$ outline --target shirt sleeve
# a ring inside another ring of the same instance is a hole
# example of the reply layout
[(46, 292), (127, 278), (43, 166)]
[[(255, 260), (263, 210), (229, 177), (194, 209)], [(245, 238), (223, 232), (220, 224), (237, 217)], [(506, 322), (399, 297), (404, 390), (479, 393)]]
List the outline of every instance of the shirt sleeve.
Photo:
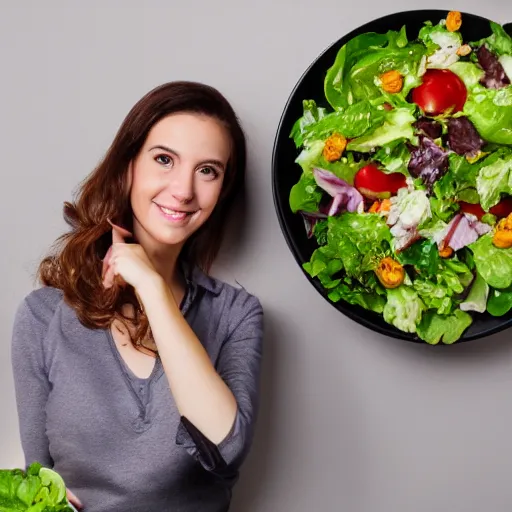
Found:
[(245, 458), (252, 442), (255, 422), (259, 407), (259, 390), (263, 335), (263, 311), (259, 300), (253, 296), (244, 294), (240, 318), (222, 347), (216, 366), (217, 372), (226, 383), (235, 397), (237, 404), (236, 416), (230, 432), (217, 446), (208, 439), (186, 418), (182, 418), (176, 440), (177, 444), (184, 446), (190, 454), (196, 458), (206, 470), (221, 474), (231, 473), (237, 470)]
[(47, 467), (53, 467), (53, 461), (49, 452), (49, 444), (46, 434), (46, 408), (50, 387), (44, 361), (42, 342), (46, 334), (49, 321), (53, 313), (49, 305), (34, 299), (34, 295), (30, 294), (18, 307), (15, 317), (12, 335), (11, 356), (21, 441), (27, 466), (36, 461)]

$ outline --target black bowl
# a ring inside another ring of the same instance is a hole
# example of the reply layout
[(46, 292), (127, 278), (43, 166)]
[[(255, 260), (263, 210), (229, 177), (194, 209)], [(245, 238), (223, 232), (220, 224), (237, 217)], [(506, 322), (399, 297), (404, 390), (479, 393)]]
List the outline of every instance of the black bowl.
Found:
[[(303, 221), (300, 215), (292, 213), (289, 207), (289, 194), (292, 187), (298, 180), (302, 172), (300, 166), (294, 162), (299, 153), (289, 135), (294, 123), (302, 114), (302, 99), (314, 99), (318, 105), (328, 107), (324, 94), (323, 86), (326, 73), (333, 63), (339, 49), (355, 36), (367, 32), (385, 33), (389, 30), (398, 30), (405, 24), (409, 39), (415, 38), (424, 22), (429, 20), (436, 24), (447, 15), (449, 11), (437, 10), (413, 10), (392, 14), (372, 21), (363, 25), (344, 36), (329, 47), (312, 63), (297, 83), (288, 100), (281, 118), (276, 136), (273, 153), (272, 172), (273, 198), (280, 225), (288, 245), (300, 267), (309, 260), (317, 245), (315, 240), (307, 238)], [(339, 311), (360, 324), (379, 333), (395, 338), (424, 343), (416, 335), (403, 332), (384, 321), (381, 315), (366, 310), (359, 306), (351, 305), (342, 300), (334, 304), (328, 299), (326, 291), (317, 280), (312, 278), (303, 270), (304, 275), (323, 297)], [(473, 322), (458, 342), (472, 340), (491, 335), (512, 326), (512, 312), (502, 317), (494, 317), (488, 314), (475, 314)], [(491, 31), (488, 19), (468, 13), (462, 13), (463, 21), (461, 32), (465, 41), (473, 41), (489, 36)], [(511, 23), (504, 26), (510, 34)]]

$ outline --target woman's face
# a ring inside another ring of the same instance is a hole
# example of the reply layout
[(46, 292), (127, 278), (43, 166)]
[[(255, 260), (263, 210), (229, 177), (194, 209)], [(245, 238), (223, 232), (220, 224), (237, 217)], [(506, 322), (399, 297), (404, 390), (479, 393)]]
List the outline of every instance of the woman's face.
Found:
[(180, 113), (171, 115), (158, 122), (150, 131), (144, 145), (132, 165), (130, 174), (131, 186), (130, 196), (134, 219), (134, 235), (140, 242), (150, 240), (159, 244), (181, 247), (188, 238), (208, 219), (218, 202), (231, 149), (230, 139), (227, 130), (215, 119), (199, 114)]

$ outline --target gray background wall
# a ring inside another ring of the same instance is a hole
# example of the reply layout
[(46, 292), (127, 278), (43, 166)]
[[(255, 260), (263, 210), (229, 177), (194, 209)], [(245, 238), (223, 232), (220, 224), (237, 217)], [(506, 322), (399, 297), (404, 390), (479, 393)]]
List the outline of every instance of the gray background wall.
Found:
[(408, 8), (450, 8), (468, 11), (504, 22), (512, 20), (512, 3), (501, 0), (432, 1), (428, 5), (418, 0), (348, 2), (328, 0), (259, 1), (251, 7), (232, 0), (181, 2), (91, 2), (0, 2), (0, 164), (1, 273), (0, 303), (0, 468), (22, 465), (10, 363), (10, 337), (15, 306), (33, 286), (33, 273), (40, 257), (65, 227), (60, 215), (62, 203), (101, 157), (130, 106), (153, 86), (175, 79), (198, 79), (220, 88), (234, 104), (242, 119), (249, 137), (250, 165), (245, 224), (233, 234), (216, 272), (228, 281), (238, 280), (260, 297), (266, 309), (267, 327), (262, 409), (254, 446), (237, 487), (233, 510), (252, 512), (289, 511), (406, 512), (506, 512), (512, 508), (512, 446), (509, 439), (512, 425), (512, 345), (509, 332), (469, 344), (438, 349), (396, 341), (372, 333), (339, 314), (308, 284), (288, 250), (278, 226), (271, 195), (271, 151), (278, 120), (291, 89), (306, 67), (322, 50), (351, 29), (375, 17)]

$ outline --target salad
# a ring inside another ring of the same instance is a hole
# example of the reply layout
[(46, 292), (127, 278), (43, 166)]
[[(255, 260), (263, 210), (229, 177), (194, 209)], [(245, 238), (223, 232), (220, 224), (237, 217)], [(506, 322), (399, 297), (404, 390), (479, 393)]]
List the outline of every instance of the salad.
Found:
[(289, 193), (290, 210), (302, 216), (308, 236), (319, 244), (304, 267), (306, 272), (321, 283), (333, 303), (342, 300), (381, 315), (386, 322), (431, 344), (457, 342), (478, 314), (503, 315), (512, 308), (512, 41), (501, 25), (490, 21), (490, 36), (478, 41), (464, 41), (460, 29), (464, 21), (460, 13), (453, 11), (437, 24), (426, 22), (412, 40), (404, 25), (401, 30), (357, 35), (341, 48), (324, 79), (325, 100), (321, 106), (311, 99), (303, 100), (303, 114), (295, 123), (290, 135), (299, 152), (296, 162), (302, 169), (300, 178)]
[(48, 468), (43, 467), (38, 463), (33, 463), (24, 471), (20, 469), (6, 470), (0, 470), (0, 511), (5, 512), (71, 512), (75, 510), (67, 500), (65, 483), (59, 474)]

